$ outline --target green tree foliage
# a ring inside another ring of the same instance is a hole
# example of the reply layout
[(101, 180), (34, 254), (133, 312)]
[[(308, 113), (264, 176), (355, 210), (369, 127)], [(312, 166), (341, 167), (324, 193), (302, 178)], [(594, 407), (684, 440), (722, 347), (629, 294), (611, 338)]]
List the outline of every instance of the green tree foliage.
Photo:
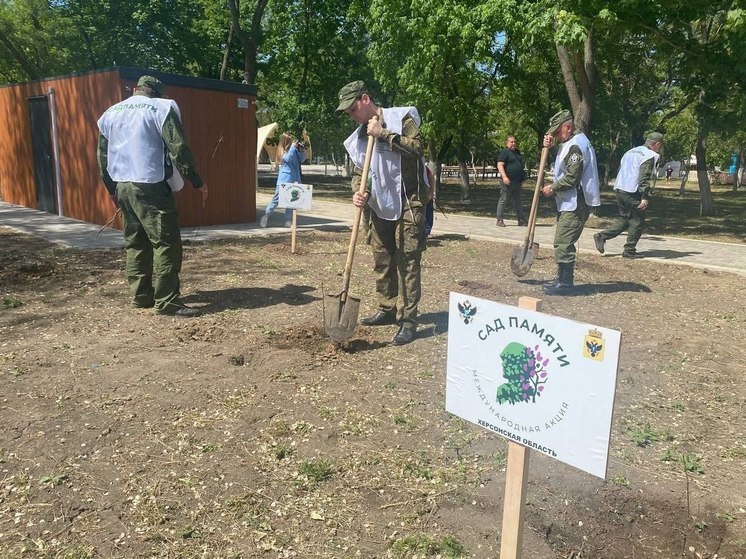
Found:
[(436, 3), (419, 0), (371, 0), (367, 20), (371, 41), (368, 58), (384, 90), (398, 104), (411, 104), (417, 106), (425, 120), (423, 132), (430, 141), (430, 157), (439, 160), (445, 153), (444, 146), (453, 146), (462, 169), (462, 198), (469, 198), (469, 183), (466, 166), (471, 157), (470, 146), (482, 140), (491, 126), (488, 121), (489, 110), (488, 95), (497, 77), (498, 63), (505, 42), (500, 38), (499, 3), (492, 0), (446, 0)]
[(262, 123), (277, 121), (281, 131), (290, 131), (298, 137), (304, 131), (309, 133), (316, 154), (341, 156), (343, 139), (349, 134), (351, 126), (347, 117), (333, 114), (338, 103), (337, 94), (341, 86), (352, 80), (361, 79), (372, 82), (365, 60), (366, 38), (361, 21), (353, 14), (347, 15), (349, 2), (341, 0), (293, 0), (285, 2), (275, 2), (269, 6), (261, 57), (263, 61), (257, 80), (262, 104)]
[(78, 40), (69, 20), (65, 18), (60, 9), (45, 0), (0, 0), (0, 79), (6, 82), (23, 81), (71, 71), (83, 63), (76, 48)]

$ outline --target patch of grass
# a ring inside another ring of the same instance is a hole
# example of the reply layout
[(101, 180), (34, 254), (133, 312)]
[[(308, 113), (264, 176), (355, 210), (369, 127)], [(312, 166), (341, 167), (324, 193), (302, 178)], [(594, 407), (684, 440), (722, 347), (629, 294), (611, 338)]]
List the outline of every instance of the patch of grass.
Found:
[(204, 443), (200, 445), (200, 451), (205, 454), (213, 453), (216, 451), (220, 449), (220, 445), (212, 443)]
[(288, 422), (280, 420), (272, 424), (268, 430), (271, 435), (275, 437), (286, 437), (291, 435), (292, 431), (291, 426)]
[(334, 418), (337, 414), (337, 409), (334, 407), (325, 406), (321, 406), (318, 410), (319, 416), (323, 419), (330, 420)]
[(231, 416), (236, 414), (245, 408), (251, 406), (251, 396), (239, 391), (234, 391), (234, 393), (230, 394), (219, 403)]
[(682, 460), (684, 467), (685, 471), (690, 472), (703, 474), (704, 470), (700, 463), (701, 457), (693, 453), (684, 453), (682, 456)]
[(2, 305), (0, 305), (0, 308), (5, 309), (10, 309), (20, 307), (24, 303), (18, 299), (14, 297), (4, 297), (2, 301)]
[(248, 494), (243, 496), (230, 499), (225, 503), (225, 507), (234, 514), (238, 518), (244, 521), (250, 526), (254, 528), (259, 528), (264, 521), (267, 511), (266, 507), (251, 494)]
[(59, 472), (43, 476), (40, 480), (42, 484), (48, 484), (53, 487), (61, 485), (68, 477), (66, 474)]
[(435, 474), (428, 464), (418, 461), (409, 461), (404, 465), (403, 472), (417, 479), (431, 480), (435, 478)]
[(324, 460), (304, 460), (299, 469), (298, 474), (304, 477), (311, 483), (316, 484), (331, 479), (335, 472), (334, 464), (330, 461)]
[(670, 408), (671, 410), (681, 412), (685, 411), (685, 406), (683, 402), (677, 401), (675, 401), (671, 403)]
[(277, 460), (282, 460), (288, 457), (292, 454), (293, 450), (290, 446), (282, 445), (277, 445), (274, 450), (274, 455)]
[(644, 447), (649, 445), (653, 442), (660, 440), (660, 434), (652, 428), (649, 422), (645, 422), (647, 423), (630, 428), (628, 432), (631, 439), (634, 442), (639, 446)]
[(467, 556), (467, 552), (464, 546), (452, 536), (445, 536), (441, 541), (424, 534), (416, 534), (397, 539), (392, 546), (392, 550), (393, 554), (396, 559), (408, 559), (416, 557), (440, 557), (444, 559), (456, 559)]
[(399, 425), (406, 425), (407, 423), (407, 419), (405, 415), (401, 414), (395, 414), (393, 417), (394, 424)]
[(723, 512), (725, 513), (716, 513), (716, 517), (726, 522), (731, 523), (735, 521), (737, 517), (735, 515), (728, 512)]
[(609, 481), (614, 485), (622, 487), (630, 487), (630, 483), (626, 475), (620, 473), (612, 477)]
[(675, 450), (668, 448), (666, 449), (665, 449), (661, 456), (661, 461), (667, 462), (671, 462), (679, 460)]
[(500, 449), (493, 454), (492, 459), (493, 463), (498, 469), (502, 469), (506, 467), (507, 461), (507, 450), (503, 449)]
[(738, 446), (740, 447), (736, 447), (730, 448), (725, 450), (724, 454), (726, 458), (735, 458), (746, 459), (746, 447), (742, 446)]
[(396, 383), (392, 381), (388, 381), (384, 386), (386, 388), (392, 390), (396, 388)]
[(87, 546), (75, 546), (63, 548), (57, 540), (54, 540), (50, 543), (41, 538), (27, 540), (29, 541), (22, 547), (22, 552), (26, 552), (24, 556), (34, 557), (36, 559), (94, 559), (94, 548)]
[(422, 371), (415, 374), (415, 377), (422, 380), (431, 379), (435, 376), (433, 371)]

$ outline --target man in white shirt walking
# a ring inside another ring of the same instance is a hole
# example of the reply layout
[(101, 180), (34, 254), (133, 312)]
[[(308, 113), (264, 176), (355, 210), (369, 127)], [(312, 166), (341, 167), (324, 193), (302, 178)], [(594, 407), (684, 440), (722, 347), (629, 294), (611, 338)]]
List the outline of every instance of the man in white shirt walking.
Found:
[(647, 135), (644, 145), (636, 147), (626, 152), (621, 161), (620, 168), (614, 187), (619, 208), (620, 217), (612, 226), (594, 235), (595, 246), (600, 253), (605, 254), (605, 241), (619, 235), (627, 228), (628, 232), (622, 256), (626, 258), (638, 258), (636, 246), (643, 232), (645, 224), (645, 213), (648, 206), (652, 187), (651, 182), (657, 171), (657, 164), (663, 144), (663, 133), (653, 132)]

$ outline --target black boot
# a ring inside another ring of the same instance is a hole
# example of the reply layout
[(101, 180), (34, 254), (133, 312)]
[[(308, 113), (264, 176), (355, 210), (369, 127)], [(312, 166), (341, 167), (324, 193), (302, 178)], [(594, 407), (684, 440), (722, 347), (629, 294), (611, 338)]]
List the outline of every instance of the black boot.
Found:
[(544, 293), (548, 295), (564, 295), (573, 291), (574, 287), (574, 263), (569, 264), (558, 264), (558, 275), (557, 279), (543, 286)]

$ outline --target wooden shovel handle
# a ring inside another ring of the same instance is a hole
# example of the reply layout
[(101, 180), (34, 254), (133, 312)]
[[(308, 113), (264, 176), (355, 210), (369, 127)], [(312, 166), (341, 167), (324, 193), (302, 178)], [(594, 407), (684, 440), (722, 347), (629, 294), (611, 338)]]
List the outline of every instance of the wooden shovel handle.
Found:
[(549, 148), (544, 147), (541, 153), (540, 162), (537, 177), (528, 224), (528, 228), (526, 240), (527, 245), (530, 247), (533, 243), (536, 221), (538, 210), (539, 192), (544, 182), (544, 175), (549, 153)]
[[(355, 216), (353, 220), (352, 232), (344, 271), (342, 293), (342, 301), (346, 300), (347, 292), (349, 288), (352, 266), (359, 229), (363, 208), (361, 207), (356, 207)], [(374, 136), (369, 136), (367, 145), (366, 152), (358, 194), (363, 195), (366, 191), (368, 178), (374, 146), (376, 140)]]

